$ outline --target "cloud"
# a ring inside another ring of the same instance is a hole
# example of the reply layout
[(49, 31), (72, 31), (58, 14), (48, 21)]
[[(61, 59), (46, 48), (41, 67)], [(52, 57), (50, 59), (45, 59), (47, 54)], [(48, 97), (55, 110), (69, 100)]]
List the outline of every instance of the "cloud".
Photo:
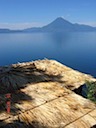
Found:
[(15, 29), (20, 29), (18, 30), (23, 29), (33, 27), (41, 27), (45, 24), (37, 22), (33, 22), (31, 23), (0, 23), (0, 28), (6, 28), (14, 30)]

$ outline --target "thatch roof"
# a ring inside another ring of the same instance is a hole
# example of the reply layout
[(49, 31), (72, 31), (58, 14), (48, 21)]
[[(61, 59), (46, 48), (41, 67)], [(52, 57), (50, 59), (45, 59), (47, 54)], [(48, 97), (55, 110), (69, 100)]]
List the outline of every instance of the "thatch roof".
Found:
[[(61, 127), (70, 128), (89, 128), (94, 125), (96, 125), (96, 108), (95, 104), (79, 95), (75, 94), (72, 90), (79, 87), (80, 86), (85, 83), (86, 79), (88, 81), (96, 81), (96, 79), (92, 77), (89, 75), (81, 73), (65, 66), (53, 60), (41, 60), (37, 61), (25, 63), (14, 64), (9, 66), (3, 67), (0, 68), (0, 97), (2, 102), (0, 102), (0, 126), (5, 128), (12, 127), (18, 127), (26, 128), (24, 127), (37, 128), (63, 128)], [(6, 102), (5, 95), (6, 93), (10, 93), (12, 94), (11, 103), (11, 113), (7, 115), (5, 108), (6, 108), (5, 103)]]

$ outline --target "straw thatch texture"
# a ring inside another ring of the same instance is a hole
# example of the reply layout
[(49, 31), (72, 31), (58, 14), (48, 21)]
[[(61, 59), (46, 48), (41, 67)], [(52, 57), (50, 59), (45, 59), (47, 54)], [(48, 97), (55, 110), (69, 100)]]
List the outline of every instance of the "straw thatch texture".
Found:
[[(94, 125), (96, 125), (96, 106), (90, 101), (76, 94), (72, 91), (74, 88), (78, 88), (80, 86), (87, 80), (92, 81), (96, 81), (95, 79), (90, 76), (71, 69), (55, 61), (51, 60), (39, 60), (41, 61), (36, 61), (32, 62), (15, 64), (7, 67), (1, 67), (0, 74), (0, 95), (1, 99), (0, 106), (0, 128), (7, 128), (12, 127), (12, 128), (16, 127), (29, 128), (64, 128), (62, 127), (69, 128), (89, 128)], [(5, 108), (6, 99), (4, 97), (5, 94), (10, 92), (12, 94), (11, 103), (11, 113), (7, 115)]]
[(92, 81), (96, 80), (95, 79), (88, 75), (81, 73), (59, 63), (55, 61), (43, 60), (39, 60), (41, 61), (37, 61), (25, 63), (14, 64), (10, 66), (2, 67), (0, 69), (0, 90), (3, 90), (0, 93), (4, 93), (11, 92), (15, 90), (17, 90), (26, 86), (27, 83), (36, 83), (44, 81), (54, 81), (61, 82), (64, 87), (66, 86), (67, 88), (72, 90), (73, 89), (77, 88), (86, 82), (85, 81), (85, 80)]

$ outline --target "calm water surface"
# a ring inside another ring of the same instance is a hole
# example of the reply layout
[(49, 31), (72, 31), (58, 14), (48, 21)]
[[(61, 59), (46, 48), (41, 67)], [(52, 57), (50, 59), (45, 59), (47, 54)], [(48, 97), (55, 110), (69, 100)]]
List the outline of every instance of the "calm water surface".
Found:
[(79, 32), (77, 33), (32, 33), (26, 34), (22, 33), (12, 34), (0, 34), (0, 66), (6, 65), (19, 62), (23, 62), (30, 61), (38, 59), (42, 59), (46, 58), (50, 59), (54, 59), (66, 65), (83, 72), (86, 73), (90, 74), (96, 77), (96, 32), (92, 32), (84, 33)]

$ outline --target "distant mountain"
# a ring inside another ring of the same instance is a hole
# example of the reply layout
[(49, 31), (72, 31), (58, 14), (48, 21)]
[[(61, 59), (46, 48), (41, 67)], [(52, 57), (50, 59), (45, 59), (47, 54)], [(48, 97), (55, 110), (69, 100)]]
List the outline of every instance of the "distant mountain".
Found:
[(42, 28), (43, 31), (51, 32), (55, 32), (68, 31), (73, 30), (73, 24), (68, 21), (63, 19), (64, 18), (59, 17), (61, 18), (58, 18), (51, 23), (43, 27)]
[(28, 28), (23, 30), (23, 32), (41, 32), (42, 30), (42, 28), (38, 27), (31, 27), (33, 28)]
[(96, 27), (94, 27), (87, 25), (83, 25), (82, 23), (82, 25), (75, 23), (77, 24), (73, 24), (74, 26), (74, 31), (96, 31)]
[(82, 32), (87, 31), (85, 32), (92, 31), (96, 31), (96, 27), (88, 26), (90, 25), (86, 25), (76, 24), (78, 23), (74, 24), (60, 17), (58, 18), (49, 24), (45, 26), (41, 27), (37, 27), (29, 28), (22, 30), (16, 30), (4, 29), (0, 29), (0, 33), (8, 33), (13, 32), (11, 33), (16, 32), (22, 32), (26, 33), (35, 32), (71, 32), (75, 31), (80, 32), (81, 31)]
[(12, 30), (9, 29), (0, 29), (0, 33), (8, 33)]
[(4, 29), (0, 29), (0, 33), (12, 33), (23, 32), (22, 30), (16, 30)]
[(86, 25), (82, 25), (75, 23), (77, 24), (74, 24), (60, 17), (58, 18), (49, 24), (40, 28), (32, 28), (26, 29), (23, 31), (28, 32), (64, 32), (79, 31), (96, 31), (96, 27), (94, 27)]

